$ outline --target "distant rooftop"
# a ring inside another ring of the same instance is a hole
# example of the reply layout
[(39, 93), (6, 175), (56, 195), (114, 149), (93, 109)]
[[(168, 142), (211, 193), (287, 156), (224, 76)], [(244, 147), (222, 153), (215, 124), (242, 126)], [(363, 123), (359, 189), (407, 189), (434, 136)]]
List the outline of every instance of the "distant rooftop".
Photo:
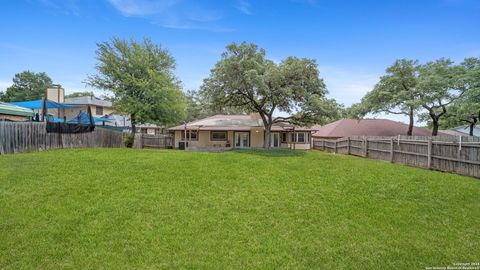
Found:
[[(317, 131), (313, 131), (312, 137), (331, 138), (338, 138), (352, 136), (389, 136), (406, 135), (408, 130), (408, 125), (403, 123), (385, 119), (363, 119), (359, 120), (355, 119), (342, 119), (323, 126), (316, 125), (312, 128)], [(414, 127), (412, 136), (431, 136), (431, 131), (425, 128), (418, 127)]]
[[(465, 126), (461, 126), (450, 129), (450, 131), (454, 131), (465, 134), (467, 136), (469, 135), (470, 127), (467, 125), (463, 125)], [(480, 127), (476, 126), (473, 131), (473, 135), (476, 136), (480, 137)], [(444, 131), (442, 130), (442, 132), (446, 132)]]
[(92, 96), (81, 96), (83, 97), (65, 98), (65, 99), (64, 103), (68, 104), (85, 105), (92, 105), (106, 107), (111, 107), (113, 106), (111, 102), (109, 101), (102, 100)]

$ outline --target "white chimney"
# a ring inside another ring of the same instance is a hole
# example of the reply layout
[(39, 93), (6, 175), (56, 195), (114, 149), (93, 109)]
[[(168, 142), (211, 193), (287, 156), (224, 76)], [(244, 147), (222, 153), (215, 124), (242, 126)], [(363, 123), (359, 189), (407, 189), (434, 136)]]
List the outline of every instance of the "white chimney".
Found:
[(64, 103), (65, 90), (59, 84), (57, 85), (52, 85), (52, 87), (47, 88), (46, 97), (48, 100), (53, 101), (59, 103)]

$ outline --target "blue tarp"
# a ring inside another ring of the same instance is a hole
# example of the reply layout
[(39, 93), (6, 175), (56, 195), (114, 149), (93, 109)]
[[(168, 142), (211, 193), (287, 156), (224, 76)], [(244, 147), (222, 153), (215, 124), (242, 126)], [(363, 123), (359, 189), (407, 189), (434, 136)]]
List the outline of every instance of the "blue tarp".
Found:
[(46, 118), (47, 121), (52, 122), (56, 122), (61, 123), (65, 121), (63, 119), (54, 117), (50, 115), (47, 115)]
[[(88, 114), (82, 112), (79, 114), (80, 118), (80, 123), (85, 124), (89, 124), (90, 122), (88, 115)], [(101, 118), (92, 116), (93, 120), (94, 123), (99, 122), (107, 122), (112, 121), (115, 119), (101, 117), (103, 118)], [(78, 117), (75, 118), (70, 120), (67, 120), (67, 123), (78, 123)]]
[[(41, 100), (37, 100), (18, 102), (11, 102), (10, 104), (23, 107), (25, 108), (34, 109), (41, 109), (42, 107), (42, 100), (40, 99)], [(46, 100), (45, 105), (47, 109), (50, 108), (67, 108), (78, 107), (74, 105), (69, 105), (55, 102), (48, 100)]]

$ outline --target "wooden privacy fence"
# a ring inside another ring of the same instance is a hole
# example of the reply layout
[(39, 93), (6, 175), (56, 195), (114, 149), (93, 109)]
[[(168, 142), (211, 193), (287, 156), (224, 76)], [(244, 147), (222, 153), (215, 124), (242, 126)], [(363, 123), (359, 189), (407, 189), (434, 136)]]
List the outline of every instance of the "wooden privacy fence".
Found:
[(419, 167), (455, 173), (480, 178), (480, 138), (465, 136), (440, 136), (436, 137), (418, 136), (400, 136), (396, 137), (348, 137), (335, 140), (317, 139), (313, 139), (313, 148), (318, 150), (377, 159)]
[(46, 122), (0, 122), (0, 154), (5, 154), (46, 150), (50, 149), (73, 148), (102, 147), (123, 147), (123, 133), (121, 132), (96, 127), (93, 132), (72, 134), (46, 133)]
[(153, 135), (145, 134), (136, 134), (134, 145), (135, 148), (157, 148), (168, 149), (173, 147), (173, 139), (172, 135), (166, 134)]

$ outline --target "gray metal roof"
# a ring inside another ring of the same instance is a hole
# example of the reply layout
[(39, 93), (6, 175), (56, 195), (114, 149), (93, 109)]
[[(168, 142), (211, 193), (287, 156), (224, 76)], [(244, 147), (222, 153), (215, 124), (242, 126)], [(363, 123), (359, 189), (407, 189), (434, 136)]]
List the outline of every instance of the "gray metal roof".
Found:
[(89, 96), (81, 96), (83, 97), (65, 98), (65, 99), (64, 103), (68, 104), (85, 105), (92, 105), (106, 107), (111, 107), (113, 106), (111, 102), (109, 101), (102, 100), (95, 97)]

